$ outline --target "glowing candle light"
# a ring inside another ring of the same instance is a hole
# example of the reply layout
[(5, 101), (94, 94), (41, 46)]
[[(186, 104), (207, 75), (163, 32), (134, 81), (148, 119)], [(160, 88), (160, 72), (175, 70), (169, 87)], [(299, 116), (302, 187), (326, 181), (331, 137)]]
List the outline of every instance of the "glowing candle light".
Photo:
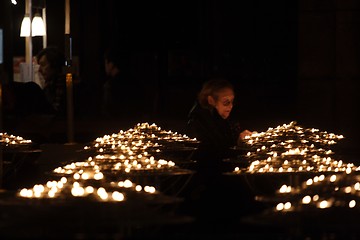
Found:
[(320, 207), (318, 208), (325, 209), (323, 208), (328, 208), (330, 206), (328, 201), (326, 200), (324, 200), (320, 202), (318, 206)]
[(287, 189), (287, 185), (282, 185), (279, 191), (281, 193), (285, 193)]
[(278, 211), (282, 211), (284, 208), (284, 204), (282, 203), (278, 203), (276, 207), (277, 212)]
[(94, 192), (94, 188), (92, 186), (88, 186), (85, 188), (85, 192), (88, 194), (92, 194)]
[(355, 200), (351, 200), (349, 203), (349, 207), (352, 208), (354, 208), (356, 205), (356, 201)]
[(117, 191), (114, 191), (112, 194), (112, 198), (116, 201), (123, 201), (125, 199), (124, 194)]
[(315, 176), (313, 179), (314, 184), (315, 183), (318, 182), (319, 179), (318, 176)]
[(336, 180), (336, 175), (332, 175), (330, 178), (330, 182), (335, 182)]
[(106, 200), (108, 198), (108, 194), (104, 188), (103, 187), (99, 187), (101, 188), (98, 188), (97, 193), (99, 197), (103, 200)]
[(80, 179), (80, 174), (79, 173), (75, 173), (73, 176), (73, 178), (77, 180)]
[(286, 202), (284, 205), (284, 209), (287, 210), (289, 210), (291, 207), (291, 203), (290, 202)]
[(35, 185), (33, 189), (34, 189), (35, 192), (41, 192), (39, 193), (44, 192), (45, 189), (43, 185), (39, 184)]
[(307, 195), (308, 196), (303, 197), (302, 202), (304, 204), (309, 204), (311, 201), (311, 197)]
[(154, 193), (155, 192), (155, 188), (151, 186), (145, 186), (144, 189), (144, 191), (150, 193)]
[(94, 179), (97, 180), (103, 179), (103, 177), (104, 177), (102, 172), (98, 172), (94, 174)]
[(55, 193), (57, 192), (53, 191), (49, 191), (48, 194), (49, 197), (51, 198), (55, 197)]
[(348, 186), (344, 188), (344, 192), (348, 194), (351, 193), (352, 188), (349, 186)]
[(34, 197), (39, 198), (41, 197), (42, 193), (40, 192), (35, 191), (34, 193)]
[(20, 190), (19, 195), (22, 197), (27, 197), (27, 190), (28, 189), (24, 188)]

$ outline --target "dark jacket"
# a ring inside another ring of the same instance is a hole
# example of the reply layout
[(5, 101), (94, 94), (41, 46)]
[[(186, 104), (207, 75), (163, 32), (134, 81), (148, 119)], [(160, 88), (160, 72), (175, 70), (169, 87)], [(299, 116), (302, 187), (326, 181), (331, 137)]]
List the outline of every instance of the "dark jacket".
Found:
[(12, 94), (15, 96), (14, 100), (13, 113), (19, 117), (23, 117), (36, 114), (55, 114), (55, 110), (46, 95), (46, 92), (41, 89), (39, 85), (34, 82), (25, 82), (27, 83), (14, 82), (11, 87)]
[(223, 119), (218, 113), (215, 108), (211, 110), (203, 108), (197, 103), (196, 103), (190, 111), (188, 116), (187, 129), (187, 134), (192, 137), (196, 137), (200, 141), (202, 146), (220, 148), (228, 148), (236, 145), (238, 135), (232, 123), (229, 119)]
[(234, 151), (230, 148), (236, 146), (237, 142), (237, 136), (239, 136), (239, 132), (236, 124), (233, 123), (229, 118), (225, 119), (222, 118), (215, 109), (210, 110), (202, 107), (196, 102), (188, 115), (187, 130), (186, 130), (188, 137), (197, 138), (200, 142), (199, 146), (192, 156), (193, 160), (197, 161), (196, 170), (210, 176), (216, 176), (229, 169), (224, 163), (223, 159), (234, 157)]
[(67, 95), (66, 90), (66, 79), (64, 75), (62, 75), (50, 82), (45, 86), (43, 90), (47, 101), (52, 107), (53, 111), (56, 116), (60, 116), (64, 117), (66, 114)]

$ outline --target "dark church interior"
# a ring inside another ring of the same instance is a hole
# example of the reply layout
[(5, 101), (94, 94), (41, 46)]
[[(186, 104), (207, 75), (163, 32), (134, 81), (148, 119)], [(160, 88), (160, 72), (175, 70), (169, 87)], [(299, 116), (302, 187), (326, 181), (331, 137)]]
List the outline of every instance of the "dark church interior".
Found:
[[(360, 126), (360, 2), (356, 0), (237, 1), (203, 0), (143, 1), (95, 0), (1, 0), (0, 5), (0, 144), (0, 239), (7, 239), (297, 239), (360, 239), (357, 229), (360, 209), (359, 163)], [(55, 46), (64, 51), (66, 59), (63, 70), (70, 78), (62, 79), (66, 83), (67, 111), (62, 118), (39, 114), (28, 117), (14, 116), (9, 110), (8, 85), (23, 80), (24, 74), (19, 66), (30, 56), (35, 57), (44, 46)], [(235, 95), (231, 117), (239, 121), (241, 128), (253, 131), (252, 135), (237, 146), (227, 149), (225, 157), (213, 149), (201, 150), (199, 141), (188, 136), (186, 130), (188, 115), (204, 83), (210, 78), (225, 78), (233, 84)], [(107, 78), (104, 55), (109, 48), (115, 48), (127, 53), (127, 74), (131, 80), (124, 82), (118, 93), (124, 101), (112, 111), (117, 114), (104, 115), (102, 111), (103, 90)], [(46, 11), (46, 36), (20, 37), (20, 27), (27, 8), (33, 14)], [(207, 159), (218, 163), (210, 166), (205, 163)]]

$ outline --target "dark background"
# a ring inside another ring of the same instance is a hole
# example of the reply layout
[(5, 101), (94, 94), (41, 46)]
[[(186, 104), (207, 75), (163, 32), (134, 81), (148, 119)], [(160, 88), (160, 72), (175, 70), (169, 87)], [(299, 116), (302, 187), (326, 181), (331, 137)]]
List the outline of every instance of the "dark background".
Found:
[[(86, 86), (86, 91), (80, 94), (81, 112), (77, 114), (76, 120), (94, 130), (103, 126), (94, 121), (92, 126), (90, 119), (97, 119), (101, 94), (101, 86), (104, 80), (103, 54), (108, 45), (118, 44), (131, 52), (131, 71), (136, 82), (147, 90), (147, 94), (137, 94), (137, 89), (126, 89), (134, 92), (134, 97), (127, 104), (138, 101), (143, 102), (146, 106), (143, 120), (156, 121), (167, 127), (181, 130), (186, 121), (186, 116), (194, 101), (202, 83), (211, 76), (225, 76), (236, 85), (236, 105), (233, 113), (246, 128), (260, 131), (294, 120), (306, 127), (313, 127), (345, 135), (346, 148), (356, 153), (359, 143), (359, 113), (360, 17), (360, 2), (356, 0), (318, 0), (276, 1), (258, 0), (254, 1), (186, 0), (161, 1), (75, 0), (71, 2), (71, 35), (73, 43), (73, 55), (77, 68), (75, 80)], [(25, 55), (25, 40), (19, 37), (20, 25), (25, 9), (23, 0), (15, 6), (9, 1), (1, 1), (0, 12), (0, 27), (4, 29), (4, 53), (3, 76), (12, 77), (12, 56)], [(48, 45), (56, 45), (64, 49), (64, 11), (65, 1), (51, 0), (46, 2), (47, 11)], [(41, 47), (41, 37), (34, 37), (34, 55)], [(115, 123), (114, 130), (122, 127)], [(121, 120), (126, 121), (126, 113)]]

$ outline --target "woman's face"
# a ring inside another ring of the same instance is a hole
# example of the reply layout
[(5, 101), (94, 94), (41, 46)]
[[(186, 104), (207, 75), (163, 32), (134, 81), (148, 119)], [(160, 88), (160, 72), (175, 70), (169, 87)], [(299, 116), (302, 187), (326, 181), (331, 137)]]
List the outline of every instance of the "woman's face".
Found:
[(216, 109), (218, 113), (223, 119), (227, 119), (232, 111), (234, 98), (235, 97), (234, 94), (233, 90), (229, 88), (225, 88), (217, 93), (217, 98), (216, 98), (209, 96), (209, 98), (208, 100), (210, 105), (211, 105)]

